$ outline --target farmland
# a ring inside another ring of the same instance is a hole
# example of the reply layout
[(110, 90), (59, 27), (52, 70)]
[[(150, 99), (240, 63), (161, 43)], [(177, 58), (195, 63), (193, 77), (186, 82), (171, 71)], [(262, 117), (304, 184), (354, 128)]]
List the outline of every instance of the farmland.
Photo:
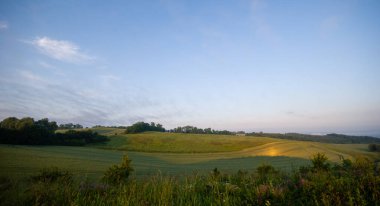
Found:
[[(96, 128), (92, 131), (108, 136), (109, 141), (89, 144), (82, 146), (0, 145), (0, 182), (1, 188), (0, 201), (2, 205), (154, 205), (287, 205), (292, 201), (296, 206), (311, 201), (316, 205), (327, 204), (344, 205), (348, 204), (369, 205), (376, 205), (380, 195), (378, 185), (380, 181), (373, 171), (373, 161), (378, 159), (378, 153), (370, 152), (367, 144), (332, 144), (260, 137), (225, 135), (164, 133), (160, 132), (149, 132), (134, 134), (124, 134), (123, 129)], [(118, 165), (125, 154), (130, 158), (133, 171), (126, 182), (109, 183), (103, 180), (111, 165)], [(316, 153), (321, 154), (320, 159), (316, 158)]]
[(122, 134), (121, 129), (99, 128), (94, 131), (110, 136), (110, 142), (93, 144), (83, 147), (57, 146), (28, 146), (0, 145), (1, 175), (8, 175), (20, 177), (33, 174), (45, 167), (54, 166), (71, 171), (78, 177), (97, 180), (109, 166), (118, 162), (124, 154), (128, 154), (135, 169), (134, 176), (142, 177), (160, 172), (164, 174), (179, 175), (195, 171), (202, 172), (208, 172), (215, 168), (228, 172), (234, 172), (240, 169), (245, 170), (252, 170), (263, 164), (270, 164), (277, 168), (288, 171), (301, 165), (307, 165), (312, 155), (318, 152), (324, 153), (331, 161), (338, 162), (342, 157), (351, 159), (360, 156), (364, 156), (373, 160), (377, 157), (375, 153), (368, 152), (367, 144), (329, 144), (312, 142), (283, 140), (263, 137), (245, 137), (218, 135), (176, 134), (168, 133), (150, 132), (139, 134)]

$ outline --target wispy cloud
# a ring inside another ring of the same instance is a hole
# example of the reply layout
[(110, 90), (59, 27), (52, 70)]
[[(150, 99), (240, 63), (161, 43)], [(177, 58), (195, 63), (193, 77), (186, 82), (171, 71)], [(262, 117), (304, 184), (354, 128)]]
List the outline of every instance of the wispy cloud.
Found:
[[(179, 116), (182, 112), (180, 108), (176, 109), (173, 104), (167, 102), (163, 103), (156, 99), (151, 97), (152, 95), (140, 92), (135, 94), (123, 88), (115, 88), (100, 84), (94, 87), (88, 87), (78, 88), (78, 85), (72, 80), (64, 81), (51, 79), (47, 76), (37, 72), (28, 70), (18, 70), (0, 77), (0, 120), (6, 117), (11, 116), (21, 117), (30, 116), (36, 119), (47, 117), (60, 123), (69, 122), (80, 123), (89, 126), (98, 124), (105, 125), (128, 125), (138, 121), (154, 121), (163, 123)], [(104, 78), (115, 79), (119, 79), (118, 77), (108, 73)]]
[(53, 65), (43, 61), (40, 61), (39, 64), (41, 66), (48, 69), (55, 69), (57, 68)]
[(0, 21), (0, 30), (4, 30), (8, 28), (8, 23), (4, 21)]
[(26, 80), (32, 81), (36, 81), (40, 82), (43, 81), (43, 78), (38, 75), (36, 75), (36, 74), (26, 70), (23, 70), (19, 72), (20, 76)]
[(76, 63), (81, 63), (90, 61), (95, 59), (95, 58), (83, 53), (77, 45), (71, 42), (62, 40), (57, 40), (46, 37), (38, 37), (32, 41), (31, 44), (35, 46), (37, 48), (44, 54), (54, 59), (67, 62)]

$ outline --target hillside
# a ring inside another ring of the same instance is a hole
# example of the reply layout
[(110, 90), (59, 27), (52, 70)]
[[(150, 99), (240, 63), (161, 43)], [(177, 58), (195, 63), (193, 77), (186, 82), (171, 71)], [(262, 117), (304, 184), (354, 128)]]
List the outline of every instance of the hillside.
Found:
[(94, 128), (93, 131), (108, 135), (110, 142), (92, 144), (82, 147), (56, 146), (22, 146), (0, 145), (0, 162), (2, 170), (0, 174), (22, 176), (24, 174), (32, 174), (45, 167), (56, 166), (70, 170), (79, 176), (84, 176), (97, 179), (111, 165), (119, 161), (123, 154), (127, 153), (131, 158), (136, 169), (134, 175), (143, 176), (160, 172), (170, 174), (177, 174), (190, 173), (194, 171), (209, 171), (216, 167), (224, 171), (251, 170), (264, 163), (290, 171), (293, 167), (308, 164), (312, 155), (318, 152), (325, 153), (330, 161), (339, 162), (341, 157), (348, 158), (363, 156), (372, 160), (379, 159), (378, 153), (368, 152), (368, 144), (333, 144), (303, 141), (299, 141), (262, 137), (246, 137), (226, 135), (205, 135), (151, 132), (137, 134), (122, 134), (122, 129), (104, 128)]

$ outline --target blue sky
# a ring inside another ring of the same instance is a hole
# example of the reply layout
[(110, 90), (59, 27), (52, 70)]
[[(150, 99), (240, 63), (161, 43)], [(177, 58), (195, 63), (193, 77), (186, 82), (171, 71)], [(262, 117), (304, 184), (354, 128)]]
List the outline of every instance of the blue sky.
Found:
[(44, 117), (63, 123), (70, 122), (91, 126), (96, 124), (107, 125), (128, 125), (137, 121), (160, 122), (167, 128), (186, 125), (219, 129), (276, 132), (297, 132), (318, 133), (335, 132), (353, 134), (380, 134), (380, 12), (380, 0), (349, 1), (134, 1), (13, 1), (1, 0), (0, 5), (0, 118), (32, 116), (37, 119)]

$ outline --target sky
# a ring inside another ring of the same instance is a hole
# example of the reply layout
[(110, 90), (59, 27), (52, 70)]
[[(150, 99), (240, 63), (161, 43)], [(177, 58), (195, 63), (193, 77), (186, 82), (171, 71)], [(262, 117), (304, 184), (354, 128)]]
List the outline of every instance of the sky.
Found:
[(46, 117), (59, 123), (78, 123), (85, 126), (102, 125), (128, 125), (140, 121), (162, 123), (166, 129), (187, 125), (218, 129), (273, 132), (299, 132), (317, 134), (333, 132), (351, 134), (380, 135), (380, 0), (315, 1), (215, 0), (169, 1), (165, 0), (129, 1), (79, 1), (75, 0), (27, 1), (0, 0), (0, 119), (12, 116), (20, 118), (28, 116), (38, 119)]

